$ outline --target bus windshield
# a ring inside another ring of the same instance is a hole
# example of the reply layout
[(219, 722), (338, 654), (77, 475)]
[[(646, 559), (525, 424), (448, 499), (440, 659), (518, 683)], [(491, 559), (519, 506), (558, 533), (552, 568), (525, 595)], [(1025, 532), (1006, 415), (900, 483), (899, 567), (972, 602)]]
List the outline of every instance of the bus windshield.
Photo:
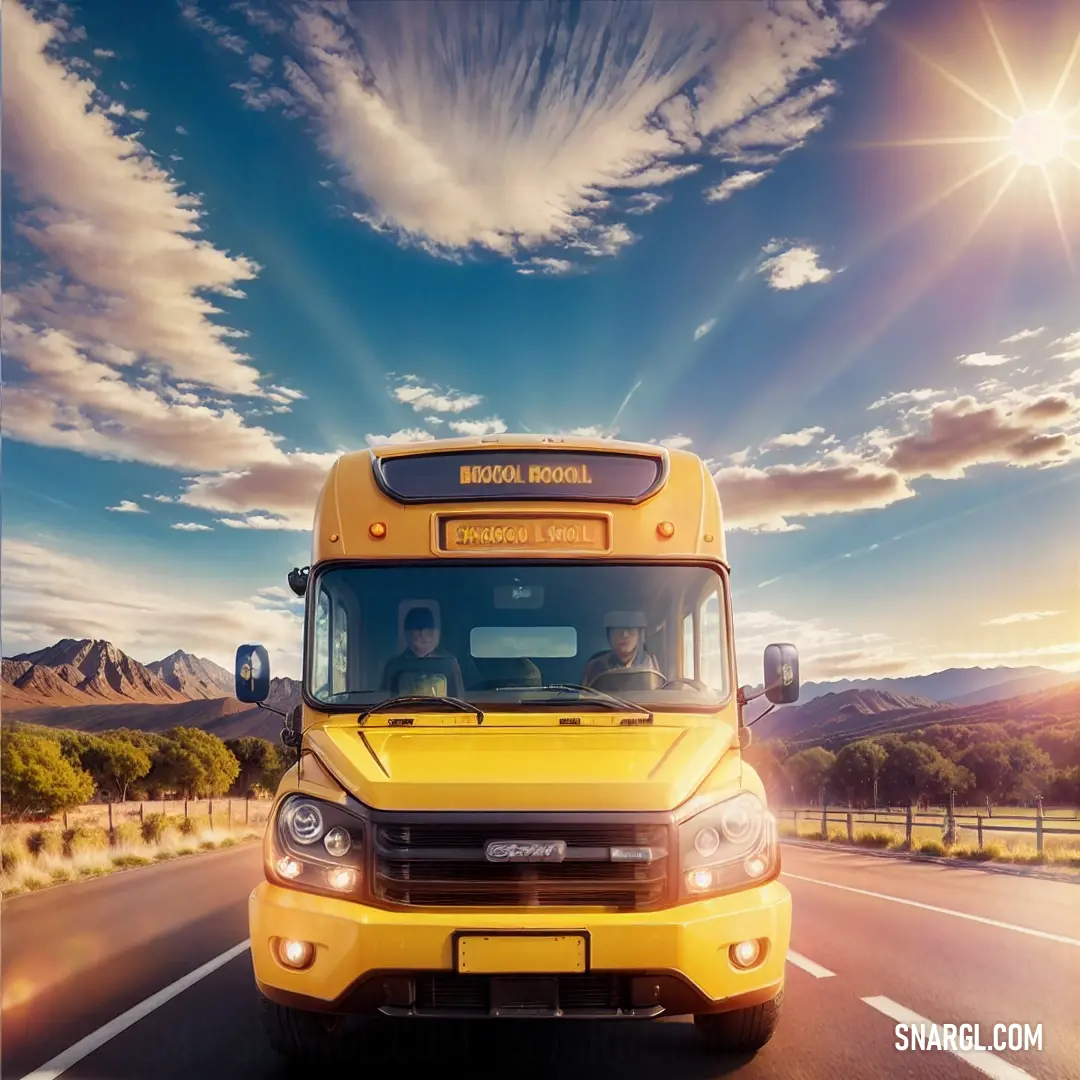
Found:
[(574, 702), (576, 708), (600, 707), (607, 694), (649, 709), (714, 708), (727, 702), (733, 681), (726, 582), (717, 570), (706, 566), (649, 564), (521, 564), (503, 561), (401, 565), (332, 566), (313, 575), (305, 675), (307, 691), (316, 702), (331, 709), (362, 709), (396, 695), (450, 696), (493, 709), (523, 709), (542, 703)]

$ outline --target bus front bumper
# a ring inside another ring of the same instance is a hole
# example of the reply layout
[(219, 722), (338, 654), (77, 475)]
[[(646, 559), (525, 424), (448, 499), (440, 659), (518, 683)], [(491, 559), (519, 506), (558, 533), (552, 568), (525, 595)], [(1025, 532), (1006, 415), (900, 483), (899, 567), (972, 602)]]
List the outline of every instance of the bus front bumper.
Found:
[[(782, 990), (791, 926), (791, 897), (777, 880), (743, 891), (653, 912), (611, 913), (531, 910), (516, 912), (386, 910), (262, 882), (249, 897), (250, 942), (257, 988), (269, 1000), (305, 1011), (439, 1017), (535, 1016), (577, 1018), (632, 1018), (724, 1012), (769, 1001)], [(282, 960), (282, 941), (309, 942), (311, 959), (301, 971), (289, 968)], [(733, 961), (733, 946), (744, 941), (758, 941), (761, 953), (752, 967), (742, 969)]]

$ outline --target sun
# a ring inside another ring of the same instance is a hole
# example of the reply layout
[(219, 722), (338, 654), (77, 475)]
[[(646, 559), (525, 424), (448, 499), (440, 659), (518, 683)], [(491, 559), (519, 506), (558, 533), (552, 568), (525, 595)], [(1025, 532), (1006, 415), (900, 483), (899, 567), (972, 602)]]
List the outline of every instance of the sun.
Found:
[(1042, 110), (1025, 113), (1014, 121), (1009, 137), (1009, 146), (1012, 153), (1022, 165), (1043, 166), (1065, 156), (1070, 139), (1069, 128), (1063, 116), (1052, 110)]
[(1041, 177), (1070, 268), (1076, 273), (1076, 266), (1055, 183), (1061, 169), (1071, 167), (1080, 170), (1080, 101), (1061, 109), (1059, 103), (1080, 53), (1080, 32), (1077, 37), (1049, 99), (1035, 107), (1027, 101), (986, 9), (980, 5), (980, 11), (997, 55), (1019, 107), (1015, 114), (1010, 113), (908, 42), (903, 42), (913, 53), (950, 83), (982, 106), (996, 118), (997, 132), (984, 134), (972, 133), (948, 137), (920, 138), (864, 144), (874, 146), (932, 147), (986, 144), (994, 148), (987, 161), (916, 208), (896, 226), (904, 226), (921, 217), (979, 177), (1003, 167), (1003, 180), (978, 218), (976, 231), (981, 227), (1021, 172), (1037, 171)]

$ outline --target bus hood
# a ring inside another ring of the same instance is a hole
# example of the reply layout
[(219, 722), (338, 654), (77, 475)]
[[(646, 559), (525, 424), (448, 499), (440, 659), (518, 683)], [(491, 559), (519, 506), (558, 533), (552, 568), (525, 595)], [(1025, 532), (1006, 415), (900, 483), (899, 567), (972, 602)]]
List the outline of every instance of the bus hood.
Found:
[(660, 811), (673, 809), (689, 798), (726, 753), (736, 745), (735, 728), (721, 720), (705, 725), (557, 729), (508, 727), (412, 729), (367, 728), (342, 725), (314, 726), (305, 732), (305, 740), (332, 775), (363, 803), (376, 809), (418, 811), (520, 811), (525, 810)]

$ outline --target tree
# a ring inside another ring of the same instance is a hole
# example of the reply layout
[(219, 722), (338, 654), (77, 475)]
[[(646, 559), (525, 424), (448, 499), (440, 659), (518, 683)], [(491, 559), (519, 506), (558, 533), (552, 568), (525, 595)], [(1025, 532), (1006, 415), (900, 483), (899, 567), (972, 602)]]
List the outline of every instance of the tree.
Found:
[(112, 737), (100, 737), (93, 740), (83, 754), (81, 760), (83, 767), (89, 771), (101, 789), (115, 790), (121, 802), (125, 801), (129, 785), (149, 774), (151, 767), (151, 757), (145, 750), (122, 738)]
[(238, 761), (240, 768), (235, 786), (239, 794), (245, 796), (251, 793), (256, 787), (269, 788), (276, 785), (284, 768), (277, 748), (270, 741), (258, 737), (250, 736), (225, 741), (224, 745)]
[(961, 795), (971, 788), (975, 781), (971, 772), (948, 760), (937, 750), (925, 742), (910, 740), (890, 743), (881, 774), (881, 785), (889, 801), (911, 804), (922, 798), (944, 798), (951, 790)]
[(879, 779), (882, 767), (887, 756), (885, 748), (873, 739), (865, 738), (846, 744), (839, 752), (830, 772), (830, 781), (838, 790), (846, 792), (850, 802), (857, 796), (863, 801), (868, 801), (873, 795), (875, 780)]
[(784, 762), (784, 768), (796, 791), (799, 798), (806, 800), (816, 799), (821, 786), (827, 782), (835, 757), (833, 753), (821, 747), (811, 747), (793, 755)]
[(90, 800), (94, 792), (94, 781), (90, 775), (73, 765), (64, 755), (58, 740), (31, 734), (16, 727), (4, 726), (0, 731), (0, 794), (6, 815), (23, 818), (33, 814), (52, 814), (72, 809)]
[(163, 743), (155, 755), (154, 768), (158, 775), (157, 782), (184, 793), (188, 797), (220, 796), (226, 793), (240, 772), (240, 763), (219, 738), (198, 728), (175, 727), (166, 731)]

